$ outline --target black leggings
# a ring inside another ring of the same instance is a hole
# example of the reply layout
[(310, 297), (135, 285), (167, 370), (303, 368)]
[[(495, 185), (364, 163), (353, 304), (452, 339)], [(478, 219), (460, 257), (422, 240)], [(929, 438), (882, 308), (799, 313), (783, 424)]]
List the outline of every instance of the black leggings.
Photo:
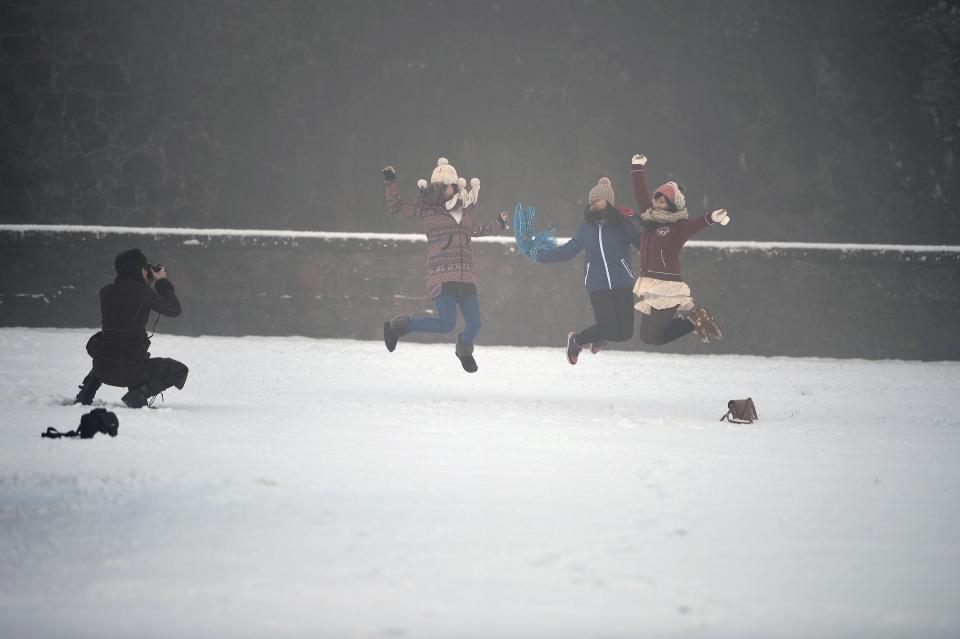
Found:
[(643, 314), (640, 323), (640, 338), (644, 343), (654, 345), (663, 345), (675, 340), (693, 331), (694, 325), (686, 319), (673, 317), (678, 306), (665, 309), (652, 309), (651, 315)]
[(633, 293), (631, 288), (616, 288), (618, 289), (596, 291), (590, 293), (590, 300), (593, 307), (596, 324), (578, 333), (575, 338), (578, 344), (583, 345), (601, 341), (622, 342), (630, 339), (633, 335), (634, 312), (633, 305)]

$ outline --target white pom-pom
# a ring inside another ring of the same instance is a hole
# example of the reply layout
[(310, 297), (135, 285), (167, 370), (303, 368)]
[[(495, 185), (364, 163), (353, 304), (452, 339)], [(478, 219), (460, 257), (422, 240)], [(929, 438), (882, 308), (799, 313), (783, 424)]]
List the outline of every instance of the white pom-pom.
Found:
[(460, 177), (457, 182), (460, 188), (465, 188), (467, 183), (465, 179), (466, 178)]
[(449, 163), (448, 159), (444, 157), (440, 157), (437, 162), (438, 167), (439, 166), (448, 165)]

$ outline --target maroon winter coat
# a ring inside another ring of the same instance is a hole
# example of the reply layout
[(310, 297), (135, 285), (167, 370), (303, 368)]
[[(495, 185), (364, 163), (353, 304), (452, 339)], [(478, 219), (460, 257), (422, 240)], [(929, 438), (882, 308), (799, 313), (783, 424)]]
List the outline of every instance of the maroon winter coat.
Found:
[[(647, 277), (655, 279), (673, 281), (683, 281), (680, 254), (685, 243), (694, 235), (713, 223), (708, 214), (698, 217), (667, 223), (643, 221), (637, 213), (636, 219), (643, 229), (639, 250), (639, 268), (638, 277)], [(643, 167), (633, 166), (631, 170), (635, 195), (640, 213), (653, 207), (652, 198), (647, 186)]]

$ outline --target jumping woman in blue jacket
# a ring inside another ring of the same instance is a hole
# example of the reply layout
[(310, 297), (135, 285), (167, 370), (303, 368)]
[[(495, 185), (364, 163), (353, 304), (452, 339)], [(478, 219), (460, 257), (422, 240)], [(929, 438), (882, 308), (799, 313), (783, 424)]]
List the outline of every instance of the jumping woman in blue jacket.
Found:
[(584, 281), (593, 309), (596, 323), (580, 332), (570, 331), (567, 340), (567, 360), (574, 366), (584, 345), (591, 344), (594, 353), (607, 341), (618, 342), (629, 340), (633, 334), (634, 311), (633, 290), (635, 278), (632, 267), (632, 245), (639, 247), (641, 230), (623, 215), (614, 205), (614, 193), (610, 180), (604, 176), (589, 193), (588, 206), (584, 212), (585, 218), (575, 236), (563, 245), (531, 251), (530, 258), (545, 263), (571, 260), (581, 251), (585, 251)]

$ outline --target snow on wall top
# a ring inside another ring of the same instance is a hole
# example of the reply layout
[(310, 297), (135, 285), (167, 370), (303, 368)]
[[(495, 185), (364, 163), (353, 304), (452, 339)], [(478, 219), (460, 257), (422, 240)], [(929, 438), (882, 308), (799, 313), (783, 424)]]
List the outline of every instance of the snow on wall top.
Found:
[[(79, 225), (0, 224), (0, 232), (25, 233), (77, 233), (168, 236), (302, 238), (306, 239), (398, 241), (425, 242), (426, 238), (423, 234), (411, 233), (377, 233), (277, 230), (153, 227), (138, 227)], [(693, 240), (688, 242), (688, 246), (737, 251), (804, 250), (867, 251), (891, 251), (929, 253), (960, 253), (960, 245), (915, 245), (795, 242), (741, 241), (717, 241)], [(473, 239), (479, 242), (510, 244), (514, 243), (513, 236), (490, 236)], [(558, 238), (562, 243), (570, 238)]]

